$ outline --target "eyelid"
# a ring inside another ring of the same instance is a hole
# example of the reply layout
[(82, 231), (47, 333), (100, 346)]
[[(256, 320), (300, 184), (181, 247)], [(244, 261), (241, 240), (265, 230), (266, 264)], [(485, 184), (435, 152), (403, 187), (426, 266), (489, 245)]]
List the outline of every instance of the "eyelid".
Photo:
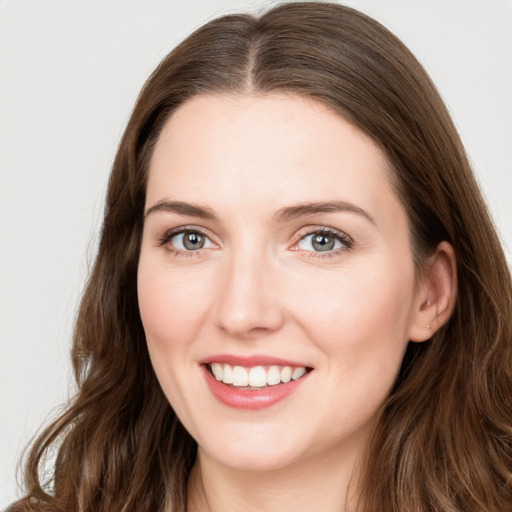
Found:
[[(189, 233), (198, 233), (206, 237), (210, 242), (216, 246), (220, 245), (213, 239), (215, 238), (210, 231), (204, 228), (200, 227), (196, 225), (182, 225), (166, 230), (162, 235), (158, 236), (158, 245), (163, 246), (167, 244), (173, 237), (180, 234)], [(177, 249), (173, 247), (172, 251), (177, 252), (184, 252)], [(199, 249), (195, 251), (184, 251), (187, 252), (199, 252), (203, 249)]]
[[(323, 225), (311, 225), (301, 228), (294, 236), (294, 241), (290, 249), (291, 250), (307, 252), (319, 257), (337, 254), (340, 252), (350, 250), (354, 243), (353, 238), (346, 233), (337, 229)], [(323, 252), (321, 251), (308, 251), (298, 247), (299, 242), (308, 236), (319, 233), (332, 236), (341, 242), (343, 247)], [(220, 245), (215, 239), (216, 237), (208, 229), (195, 225), (183, 225), (168, 229), (162, 235), (158, 236), (158, 245), (161, 246), (167, 245), (173, 237), (180, 234), (195, 232), (205, 236), (214, 246), (219, 247)], [(173, 247), (168, 250), (175, 253), (200, 253), (204, 250), (212, 248), (203, 248), (192, 251), (184, 251)]]
[[(294, 242), (291, 248), (293, 250), (309, 252), (322, 256), (326, 256), (330, 254), (335, 254), (341, 251), (350, 250), (354, 244), (353, 238), (346, 233), (337, 229), (327, 226), (315, 225), (313, 226), (307, 226), (301, 229), (296, 233)], [(298, 248), (299, 242), (308, 236), (315, 234), (326, 234), (332, 236), (340, 241), (343, 246), (342, 248), (326, 251), (322, 255), (322, 251), (308, 251)]]

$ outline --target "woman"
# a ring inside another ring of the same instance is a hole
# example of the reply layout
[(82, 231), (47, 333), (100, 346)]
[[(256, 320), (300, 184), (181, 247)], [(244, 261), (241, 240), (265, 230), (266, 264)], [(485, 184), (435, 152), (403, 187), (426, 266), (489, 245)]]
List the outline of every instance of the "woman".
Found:
[[(506, 261), (456, 131), (432, 83), (409, 51), (380, 24), (344, 6), (309, 2), (279, 6), (260, 17), (228, 16), (212, 21), (193, 34), (163, 61), (143, 88), (120, 145), (111, 176), (100, 248), (76, 324), (73, 359), (80, 391), (65, 413), (36, 440), (27, 464), (28, 497), (16, 504), (18, 510), (142, 511), (292, 510), (357, 511), (512, 511), (512, 287)], [(36, 476), (44, 456), (53, 446), (59, 446), (48, 492)]]

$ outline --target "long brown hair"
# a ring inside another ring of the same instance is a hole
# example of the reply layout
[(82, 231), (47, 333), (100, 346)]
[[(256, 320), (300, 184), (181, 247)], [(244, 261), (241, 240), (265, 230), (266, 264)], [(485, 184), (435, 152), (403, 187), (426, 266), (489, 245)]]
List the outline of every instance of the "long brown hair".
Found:
[[(394, 171), (395, 185), (407, 210), (418, 268), (440, 241), (447, 240), (454, 246), (457, 258), (458, 298), (451, 320), (425, 344), (410, 344), (399, 376), (368, 449), (361, 484), (361, 502), (365, 512), (512, 511), (512, 284), (506, 260), (459, 138), (442, 100), (421, 65), (397, 38), (375, 21), (350, 8), (328, 3), (305, 2), (280, 5), (259, 17), (232, 14), (212, 21), (195, 32), (164, 59), (143, 87), (118, 150), (110, 179), (99, 251), (77, 317), (72, 357), (79, 392), (62, 415), (36, 439), (26, 465), (27, 497), (17, 503), (21, 510), (49, 510), (91, 512), (186, 511), (186, 483), (196, 455), (196, 444), (179, 422), (159, 386), (151, 366), (137, 304), (136, 276), (141, 236), (148, 163), (162, 127), (174, 110), (193, 95), (216, 92), (244, 93), (284, 91), (313, 98), (331, 107), (375, 140), (382, 147)], [(41, 468), (52, 449), (57, 455), (46, 480)]]

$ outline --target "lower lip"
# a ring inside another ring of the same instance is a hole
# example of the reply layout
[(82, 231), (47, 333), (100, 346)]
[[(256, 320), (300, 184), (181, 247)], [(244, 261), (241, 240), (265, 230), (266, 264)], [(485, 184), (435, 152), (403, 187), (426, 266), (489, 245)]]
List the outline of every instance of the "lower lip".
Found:
[(269, 407), (285, 399), (295, 392), (308, 377), (309, 373), (298, 379), (288, 382), (266, 387), (259, 390), (251, 390), (235, 388), (216, 380), (209, 370), (208, 366), (202, 366), (206, 381), (212, 394), (222, 403), (233, 408), (249, 410), (257, 410)]

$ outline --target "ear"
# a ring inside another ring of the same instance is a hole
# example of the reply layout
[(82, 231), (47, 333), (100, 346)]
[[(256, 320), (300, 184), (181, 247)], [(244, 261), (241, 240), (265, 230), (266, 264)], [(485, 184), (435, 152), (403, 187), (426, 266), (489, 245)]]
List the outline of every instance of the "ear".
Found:
[(418, 285), (410, 328), (409, 337), (410, 341), (419, 342), (426, 341), (447, 322), (454, 308), (457, 291), (456, 257), (452, 245), (443, 240), (438, 246), (434, 254), (427, 259), (423, 274), (420, 278)]

